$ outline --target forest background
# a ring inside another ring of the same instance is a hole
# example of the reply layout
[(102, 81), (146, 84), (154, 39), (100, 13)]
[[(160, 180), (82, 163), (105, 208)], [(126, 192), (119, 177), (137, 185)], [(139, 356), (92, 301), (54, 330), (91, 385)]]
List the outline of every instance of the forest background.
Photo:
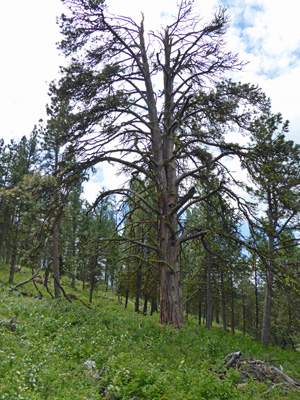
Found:
[[(261, 113), (250, 120), (240, 120), (241, 127), (250, 132), (249, 143), (240, 138), (238, 146), (233, 141), (224, 142), (221, 136), (216, 136), (193, 155), (202, 162), (196, 173), (205, 172), (197, 185), (187, 188), (188, 197), (178, 192), (177, 203), (170, 203), (176, 212), (186, 204), (195, 205), (181, 215), (180, 225), (182, 290), (181, 301), (186, 313), (198, 313), (200, 322), (203, 317), (209, 329), (213, 318), (233, 333), (237, 327), (258, 337), (262, 336), (263, 343), (267, 347), (270, 340), (283, 346), (297, 347), (299, 327), (298, 307), (290, 307), (298, 302), (298, 231), (299, 147), (284, 137), (289, 134), (288, 124), (277, 114), (273, 114), (268, 101), (257, 87), (250, 86), (220, 85), (212, 98), (202, 91), (205, 112), (214, 103), (219, 107), (207, 118), (214, 134), (225, 123), (237, 122), (239, 116), (234, 113), (241, 104), (218, 103), (221, 95), (239, 96), (253, 107), (259, 107)], [(17, 264), (30, 266), (34, 272), (42, 266), (45, 272), (44, 281), (45, 287), (51, 270), (54, 278), (54, 297), (62, 295), (59, 280), (62, 274), (81, 279), (84, 285), (89, 282), (91, 303), (95, 285), (103, 282), (127, 300), (134, 297), (136, 310), (140, 312), (140, 300), (143, 299), (144, 312), (148, 311), (147, 304), (151, 303), (151, 312), (155, 312), (162, 300), (158, 288), (161, 280), (157, 272), (157, 263), (164, 264), (172, 271), (172, 265), (166, 260), (162, 263), (157, 255), (155, 224), (150, 223), (149, 210), (155, 214), (156, 192), (141, 168), (142, 178), (127, 173), (128, 186), (134, 195), (117, 204), (119, 197), (108, 198), (103, 193), (94, 206), (83, 198), (84, 183), (91, 172), (87, 168), (97, 166), (94, 161), (83, 165), (83, 169), (72, 168), (76, 151), (65, 152), (71, 142), (63, 135), (73, 123), (72, 114), (61, 95), (65, 87), (63, 82), (57, 86), (52, 85), (52, 102), (47, 108), (48, 122), (36, 126), (30, 136), (25, 136), (19, 141), (1, 142), (1, 255), (3, 262), (11, 266), (10, 283), (13, 283), (15, 269)], [(237, 155), (254, 186), (247, 188), (233, 176), (227, 177), (228, 164), (218, 165), (219, 158)], [(183, 139), (175, 135), (172, 139), (172, 153), (183, 152)], [(250, 234), (245, 237), (241, 224), (242, 220), (249, 224)], [(234, 122), (219, 108), (228, 104), (228, 114), (237, 116)], [(218, 156), (207, 149), (215, 145), (218, 139)], [(146, 193), (148, 211), (139, 200)], [(225, 14), (220, 13), (218, 23), (226, 25)], [(160, 322), (174, 323), (175, 316), (171, 316)], [(231, 71), (229, 64), (224, 69)], [(213, 124), (220, 121), (220, 127)], [(236, 188), (231, 191), (233, 182)]]

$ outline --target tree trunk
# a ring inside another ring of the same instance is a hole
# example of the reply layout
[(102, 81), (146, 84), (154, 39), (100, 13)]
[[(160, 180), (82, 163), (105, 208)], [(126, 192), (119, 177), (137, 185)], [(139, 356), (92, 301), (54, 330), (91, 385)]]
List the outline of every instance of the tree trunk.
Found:
[(235, 323), (234, 306), (234, 294), (233, 279), (231, 274), (231, 333), (234, 334), (235, 332)]
[[(6, 227), (9, 214), (8, 209), (9, 208), (5, 205), (3, 206), (4, 210), (2, 211), (3, 215), (3, 220), (0, 224), (0, 255), (2, 251), (3, 239), (5, 236)], [(5, 262), (4, 255), (3, 257), (3, 262)], [(2, 206), (2, 198), (1, 201), (0, 206)]]
[[(168, 196), (163, 196), (160, 200), (160, 207), (162, 218), (159, 219), (158, 235), (158, 239), (160, 251), (159, 276), (160, 314), (159, 323), (165, 325), (172, 324), (175, 329), (180, 329), (183, 325), (183, 299), (181, 282), (180, 254), (181, 250), (177, 233), (178, 225), (177, 214), (170, 214), (169, 210), (173, 207), (176, 202), (176, 196), (174, 192)], [(171, 173), (169, 179), (170, 187), (175, 187), (171, 183), (171, 178), (176, 179)]]
[(211, 254), (207, 252), (207, 279), (206, 298), (206, 328), (210, 330), (212, 326), (212, 320), (213, 316), (212, 311), (212, 293), (211, 274), (211, 269), (212, 263)]
[(106, 259), (105, 266), (105, 280), (104, 278), (106, 286), (105, 291), (108, 292), (108, 280), (109, 282), (108, 273), (108, 262)]
[(153, 313), (158, 311), (157, 305), (157, 301), (156, 299), (152, 299), (151, 304), (151, 315), (152, 317)]
[(128, 304), (129, 296), (129, 288), (127, 288), (126, 293), (125, 300), (125, 304), (124, 308), (126, 309)]
[(82, 289), (85, 290), (86, 273), (86, 262), (84, 262), (82, 268), (81, 274), (82, 284)]
[(48, 282), (50, 269), (50, 265), (48, 265), (45, 270), (44, 285), (45, 288), (49, 287), (48, 286)]
[(139, 293), (136, 293), (135, 300), (135, 312), (139, 313)]
[(202, 302), (200, 299), (198, 307), (198, 318), (199, 316), (198, 320), (198, 324), (201, 325), (202, 311)]
[(90, 293), (89, 302), (92, 303), (92, 298), (95, 285), (95, 277), (97, 269), (98, 262), (98, 258), (96, 254), (93, 258), (94, 258), (90, 273), (91, 274), (90, 279)]
[(257, 272), (255, 268), (255, 330), (257, 335), (258, 335), (259, 321), (259, 309), (258, 292), (258, 285)]
[(4, 261), (5, 259), (4, 264), (9, 265), (11, 258), (11, 248), (6, 246), (7, 248), (5, 250), (4, 259)]
[(172, 324), (175, 329), (180, 329), (183, 325), (183, 303), (181, 283), (180, 256), (180, 247), (175, 233), (170, 231), (170, 227), (166, 225), (163, 221), (161, 224), (160, 247), (162, 260), (159, 265), (159, 282), (160, 304), (160, 317), (159, 322), (164, 325)]
[(224, 274), (222, 270), (221, 273), (221, 288), (222, 306), (222, 314), (223, 330), (226, 331), (227, 331), (227, 327), (226, 312), (225, 292), (224, 281)]
[[(147, 47), (145, 43), (143, 21), (139, 31), (141, 58), (141, 63), (143, 70), (143, 78), (145, 82), (146, 94), (149, 116), (149, 126), (151, 126), (151, 142), (152, 146), (151, 150), (155, 166), (154, 170), (158, 196), (158, 220), (159, 268), (159, 283), (160, 315), (159, 322), (164, 325), (172, 324), (175, 329), (180, 329), (183, 325), (183, 302), (181, 282), (180, 255), (181, 248), (178, 239), (178, 220), (177, 211), (172, 210), (178, 201), (178, 186), (176, 172), (176, 164), (174, 158), (174, 138), (175, 134), (174, 111), (174, 99), (173, 92), (174, 76), (171, 67), (171, 43), (167, 29), (165, 32), (163, 43), (165, 54), (163, 73), (164, 75), (164, 102), (163, 123), (158, 119), (157, 100), (154, 92), (147, 51)], [(163, 124), (164, 130), (160, 129)]]
[(265, 348), (268, 348), (270, 334), (271, 312), (272, 299), (273, 283), (274, 278), (273, 271), (273, 260), (272, 260), (274, 252), (274, 238), (270, 235), (268, 238), (268, 248), (270, 260), (266, 276), (266, 286), (265, 291), (264, 308), (263, 312), (262, 335), (262, 343)]
[(174, 328), (178, 329), (182, 328), (183, 324), (182, 297), (181, 279), (179, 266), (172, 269), (167, 265), (160, 263), (160, 318), (159, 320), (162, 325), (173, 324)]
[[(136, 285), (135, 304), (135, 312), (139, 313), (139, 303), (141, 292), (142, 273), (141, 269), (142, 267), (142, 258), (138, 261), (138, 262), (136, 278)], [(142, 257), (142, 255), (140, 256)]]
[(271, 309), (272, 299), (273, 277), (273, 272), (269, 270), (268, 269), (267, 274), (264, 304), (263, 316), (262, 331), (262, 343), (265, 348), (268, 348), (270, 331)]
[(53, 229), (53, 266), (54, 286), (54, 292), (55, 298), (59, 298), (60, 296), (60, 290), (59, 286), (60, 282), (59, 269), (58, 245), (58, 225), (56, 222)]
[(43, 286), (46, 287), (47, 287), (48, 281), (48, 277), (49, 269), (47, 265), (47, 252), (48, 248), (47, 241), (45, 246), (43, 260), (42, 262), (43, 268), (45, 272)]
[[(73, 260), (75, 260), (76, 254), (76, 225), (74, 222), (73, 227), (73, 235), (72, 250), (72, 254)], [(71, 287), (74, 289), (76, 285), (76, 280), (77, 270), (76, 266), (74, 267), (73, 265), (72, 269), (71, 274), (72, 272)]]
[(10, 270), (9, 283), (12, 284), (14, 280), (15, 267), (16, 263), (17, 254), (18, 242), (19, 222), (19, 218), (17, 221), (15, 236), (12, 253), (11, 265)]
[(94, 278), (94, 274), (93, 272), (91, 273), (90, 286), (89, 302), (90, 303), (92, 303), (92, 299), (94, 287), (95, 277)]
[(148, 297), (146, 294), (144, 298), (143, 314), (143, 315), (147, 315), (148, 298)]
[(243, 293), (242, 298), (242, 302), (243, 318), (243, 333), (245, 336), (246, 332), (246, 312), (245, 301), (245, 297)]
[(219, 309), (219, 302), (218, 300), (215, 302), (216, 306), (216, 323), (219, 324), (220, 324)]

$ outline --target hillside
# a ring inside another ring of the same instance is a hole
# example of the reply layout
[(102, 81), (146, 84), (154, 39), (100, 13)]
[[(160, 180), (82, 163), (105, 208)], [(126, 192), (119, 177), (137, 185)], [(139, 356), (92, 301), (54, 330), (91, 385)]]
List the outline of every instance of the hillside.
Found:
[[(261, 360), (280, 369), (296, 381), (300, 381), (300, 353), (273, 347), (268, 350), (263, 349), (260, 344), (238, 333), (234, 336), (221, 330), (216, 325), (210, 332), (190, 317), (181, 331), (159, 326), (157, 316), (136, 315), (131, 307), (124, 311), (124, 304), (119, 304), (114, 294), (97, 291), (91, 308), (87, 307), (88, 291), (83, 291), (78, 285), (74, 290), (67, 286), (67, 278), (64, 283), (66, 292), (77, 297), (71, 303), (64, 299), (53, 301), (48, 294), (43, 292), (43, 298), (26, 297), (16, 292), (9, 292), (7, 284), (8, 269), (0, 265), (0, 303), (1, 334), (0, 355), (0, 399), (50, 400), (119, 399), (129, 400), (140, 399), (188, 400), (203, 399), (225, 400), (238, 399), (299, 399), (299, 390), (287, 389), (281, 380), (272, 382), (266, 378), (263, 382), (257, 382), (249, 372), (248, 379), (242, 379), (239, 371), (234, 368), (225, 369), (224, 356), (239, 350), (246, 359)], [(7, 328), (3, 321), (17, 316), (17, 325), (14, 332)], [(16, 274), (16, 284), (30, 276), (29, 272)], [(37, 293), (31, 282), (26, 287), (26, 292)]]

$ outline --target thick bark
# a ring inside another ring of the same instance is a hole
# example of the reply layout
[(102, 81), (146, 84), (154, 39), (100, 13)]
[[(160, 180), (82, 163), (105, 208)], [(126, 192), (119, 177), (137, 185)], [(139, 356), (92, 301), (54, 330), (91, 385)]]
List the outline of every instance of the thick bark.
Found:
[(180, 270), (178, 266), (172, 270), (169, 266), (164, 263), (160, 263), (160, 323), (164, 325), (173, 324), (174, 328), (178, 329), (182, 328), (183, 324), (182, 295), (181, 282)]
[(159, 265), (159, 282), (160, 304), (160, 323), (164, 325), (171, 324), (177, 329), (183, 328), (183, 303), (181, 281), (180, 258), (180, 247), (175, 233), (171, 228), (174, 224), (170, 227), (171, 221), (171, 217), (168, 224), (164, 221), (161, 222), (160, 236), (159, 239), (161, 254), (162, 259)]

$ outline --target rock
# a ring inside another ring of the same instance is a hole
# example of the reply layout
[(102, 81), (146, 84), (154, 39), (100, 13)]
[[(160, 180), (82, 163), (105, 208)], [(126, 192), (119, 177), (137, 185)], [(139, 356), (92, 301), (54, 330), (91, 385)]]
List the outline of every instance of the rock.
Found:
[(15, 268), (15, 272), (21, 273), (25, 273), (25, 271), (19, 266)]
[(15, 315), (13, 318), (6, 320), (1, 321), (1, 325), (5, 327), (13, 332), (15, 332), (18, 326), (17, 322), (17, 318)]

